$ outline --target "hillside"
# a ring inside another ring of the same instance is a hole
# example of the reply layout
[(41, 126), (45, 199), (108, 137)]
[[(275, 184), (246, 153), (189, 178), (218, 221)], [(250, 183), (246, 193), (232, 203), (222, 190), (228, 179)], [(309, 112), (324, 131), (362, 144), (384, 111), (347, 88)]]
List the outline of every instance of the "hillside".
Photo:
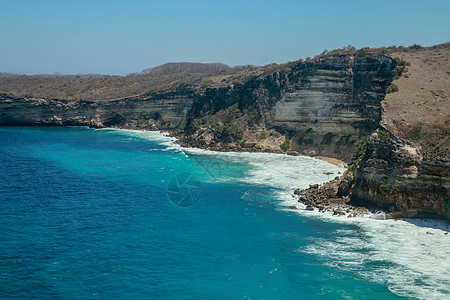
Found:
[(384, 112), (381, 124), (396, 135), (411, 141), (421, 146), (424, 153), (428, 155), (439, 153), (443, 155), (449, 155), (450, 151), (449, 129), (450, 123), (450, 43), (437, 47), (425, 48), (412, 51), (394, 51), (390, 54), (405, 66), (400, 66), (400, 70), (405, 69), (392, 81), (398, 88), (397, 92), (388, 93), (382, 103)]
[(149, 70), (147, 74), (132, 74), (127, 76), (87, 75), (23, 75), (0, 73), (0, 93), (12, 97), (52, 98), (70, 100), (83, 100), (108, 101), (132, 97), (142, 96), (147, 94), (174, 91), (179, 88), (187, 86), (198, 89), (203, 89), (209, 87), (218, 87), (236, 83), (241, 83), (252, 77), (282, 66), (274, 64), (262, 67), (244, 66), (231, 68), (222, 64), (171, 63)]
[(225, 64), (219, 63), (202, 63), (182, 62), (177, 63), (169, 63), (159, 66), (152, 68), (146, 69), (141, 72), (144, 74), (148, 74), (161, 75), (181, 73), (193, 73), (210, 74), (214, 74), (229, 70), (231, 68)]

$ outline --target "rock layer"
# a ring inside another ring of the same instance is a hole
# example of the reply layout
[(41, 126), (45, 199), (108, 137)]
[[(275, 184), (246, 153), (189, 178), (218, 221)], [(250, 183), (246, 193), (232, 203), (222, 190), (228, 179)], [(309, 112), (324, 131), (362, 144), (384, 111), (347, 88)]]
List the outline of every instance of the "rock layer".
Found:
[(55, 126), (89, 126), (93, 127), (116, 126), (127, 126), (133, 128), (143, 128), (150, 129), (152, 125), (162, 129), (172, 129), (178, 127), (192, 103), (192, 91), (187, 89), (172, 93), (152, 95), (138, 98), (130, 98), (107, 102), (87, 101), (73, 101), (61, 99), (12, 98), (7, 96), (0, 96), (0, 125), (16, 126), (20, 125)]
[[(384, 98), (386, 89), (395, 73), (395, 61), (382, 55), (378, 56), (356, 57), (352, 55), (334, 55), (322, 57), (306, 62), (300, 62), (288, 68), (276, 71), (271, 74), (252, 78), (243, 84), (237, 84), (218, 89), (208, 89), (194, 97), (193, 105), (187, 120), (191, 122), (205, 116), (212, 116), (236, 103), (244, 115), (243, 120), (239, 121), (242, 127), (252, 130), (259, 127), (278, 130), (291, 139), (290, 148), (309, 155), (321, 155), (348, 159), (352, 153), (353, 145), (361, 135), (369, 134), (378, 128), (382, 110), (380, 103)], [(197, 140), (197, 136), (192, 137), (187, 139)]]
[(405, 140), (392, 135), (387, 138), (381, 138), (375, 133), (368, 139), (366, 156), (357, 172), (357, 177), (353, 191), (353, 197), (362, 202), (366, 201), (389, 210), (399, 216), (407, 217), (422, 216), (429, 214), (436, 214), (450, 219), (450, 208), (446, 208), (446, 202), (450, 202), (450, 160), (442, 158), (430, 158), (423, 155), (415, 145)]

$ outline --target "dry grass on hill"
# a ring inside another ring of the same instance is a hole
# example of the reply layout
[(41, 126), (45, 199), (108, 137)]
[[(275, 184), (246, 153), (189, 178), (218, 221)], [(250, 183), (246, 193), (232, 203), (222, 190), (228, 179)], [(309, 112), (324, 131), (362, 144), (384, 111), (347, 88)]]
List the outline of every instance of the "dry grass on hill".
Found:
[(397, 57), (407, 63), (406, 68), (401, 77), (392, 82), (398, 86), (398, 92), (388, 93), (382, 104), (384, 110), (382, 124), (395, 134), (414, 141), (422, 146), (424, 152), (435, 150), (439, 152), (443, 152), (449, 150), (450, 104), (450, 45), (446, 43), (445, 47), (428, 48), (415, 51), (397, 52), (390, 53), (390, 57)]
[(188, 86), (193, 88), (202, 89), (209, 87), (219, 87), (244, 82), (250, 77), (262, 75), (281, 68), (286, 65), (273, 64), (261, 67), (253, 66), (244, 66), (231, 68), (208, 74), (203, 72), (196, 73), (178, 72), (151, 74), (134, 74), (126, 76), (88, 75), (77, 76), (27, 75), (19, 75), (0, 73), (0, 94), (14, 97), (57, 98), (57, 99), (108, 101), (129, 97), (139, 96), (153, 93), (173, 91), (181, 87)]

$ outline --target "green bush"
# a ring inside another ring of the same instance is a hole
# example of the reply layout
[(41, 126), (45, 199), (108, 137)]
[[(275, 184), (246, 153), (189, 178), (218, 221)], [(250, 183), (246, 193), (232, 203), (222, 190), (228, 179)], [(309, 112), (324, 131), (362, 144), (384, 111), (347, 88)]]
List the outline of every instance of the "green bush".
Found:
[(276, 131), (275, 132), (271, 132), (272, 137), (273, 136), (278, 137), (282, 134)]
[(390, 138), (390, 133), (387, 131), (383, 130), (379, 129), (381, 130), (378, 130), (377, 135), (378, 137), (383, 138)]
[(350, 143), (350, 141), (349, 141), (351, 137), (351, 135), (343, 135), (345, 136), (341, 136), (339, 140), (336, 143), (337, 146), (342, 145), (346, 145)]
[(201, 86), (206, 87), (204, 86), (209, 86), (215, 83), (214, 82), (214, 81), (210, 79), (208, 79), (204, 81), (201, 85)]
[(392, 192), (394, 193), (398, 193), (399, 186), (397, 184), (393, 184), (395, 185), (392, 185)]
[(289, 149), (290, 139), (285, 139), (283, 143), (280, 146), (280, 147), (283, 151), (287, 151)]
[(313, 140), (311, 139), (307, 139), (302, 136), (298, 138), (297, 142), (299, 145), (306, 144), (306, 145), (314, 143), (313, 142)]
[(381, 183), (379, 187), (379, 189), (382, 195), (384, 195), (386, 191), (386, 184), (387, 178), (383, 178), (381, 181)]
[(194, 120), (190, 125), (190, 131), (193, 132), (197, 131), (199, 129), (204, 125), (206, 124), (208, 118), (205, 116)]
[(417, 44), (412, 44), (414, 45), (407, 47), (410, 49), (415, 50), (419, 50), (423, 48), (422, 46)]
[(298, 139), (297, 142), (299, 145), (306, 144), (311, 144), (313, 143), (313, 139), (307, 139), (306, 136), (311, 133), (313, 132), (313, 130), (312, 128), (308, 128)]
[(329, 132), (323, 136), (322, 141), (321, 143), (326, 145), (330, 145), (334, 136), (336, 135), (330, 132)]
[(363, 57), (369, 53), (370, 49), (369, 47), (364, 47), (356, 51), (356, 55), (360, 57)]
[(443, 205), (443, 210), (446, 211), (450, 210), (450, 201), (448, 200), (446, 200)]
[(235, 104), (229, 107), (227, 112), (223, 119), (222, 119), (225, 124), (229, 124), (230, 123), (234, 120), (240, 117), (242, 114), (238, 107), (238, 103), (235, 103)]
[(229, 142), (241, 140), (243, 136), (243, 130), (238, 126), (234, 124), (226, 124), (228, 125), (220, 126), (216, 127), (215, 134), (215, 136), (217, 139)]
[(187, 125), (187, 121), (185, 118), (180, 125), (179, 128), (179, 129), (184, 131), (185, 129), (186, 131)]
[(406, 135), (406, 138), (410, 140), (419, 141), (419, 140), (422, 136), (422, 131), (423, 127), (420, 125), (413, 127)]
[(266, 139), (267, 135), (268, 134), (264, 131), (260, 133), (262, 134), (259, 135), (259, 139)]
[(386, 93), (393, 93), (399, 91), (399, 89), (397, 85), (392, 83), (393, 84), (390, 84), (386, 91)]
[(363, 136), (356, 142), (354, 151), (351, 158), (347, 172), (349, 172), (355, 170), (364, 156), (366, 152), (367, 146), (367, 141), (368, 137), (367, 136)]

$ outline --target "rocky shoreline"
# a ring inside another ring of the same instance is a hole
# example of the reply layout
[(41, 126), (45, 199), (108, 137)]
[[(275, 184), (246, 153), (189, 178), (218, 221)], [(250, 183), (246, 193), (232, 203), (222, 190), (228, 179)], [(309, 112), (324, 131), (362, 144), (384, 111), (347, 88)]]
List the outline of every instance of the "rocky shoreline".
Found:
[[(332, 180), (321, 185), (317, 184), (310, 185), (308, 189), (296, 189), (292, 197), (299, 203), (303, 204), (306, 210), (311, 211), (315, 210), (322, 213), (329, 213), (335, 216), (340, 217), (344, 216), (349, 218), (363, 216), (369, 216), (375, 219), (399, 219), (409, 216), (404, 214), (391, 212), (371, 206), (359, 206), (352, 204), (351, 198), (351, 188), (354, 182), (355, 177), (354, 172), (348, 172), (336, 177)], [(154, 127), (148, 128), (133, 126), (121, 126), (115, 128), (148, 131), (157, 131), (167, 133), (172, 137), (176, 138), (175, 143), (183, 147), (195, 148), (213, 151), (228, 152), (236, 152), (271, 153), (299, 156), (298, 152), (290, 150), (289, 151), (275, 150), (270, 148), (254, 147), (243, 147), (239, 145), (226, 143), (217, 145), (213, 144), (207, 145), (203, 143), (194, 141), (188, 139), (178, 131), (161, 131)], [(311, 157), (322, 160), (334, 165), (348, 167), (347, 163), (335, 158), (320, 156), (309, 156)], [(295, 206), (290, 206), (289, 209), (300, 209)]]
[[(353, 209), (344, 205), (372, 206), (384, 209), (390, 217), (417, 217), (424, 214), (433, 214), (450, 220), (450, 170), (448, 122), (444, 122), (436, 116), (444, 116), (448, 98), (444, 91), (439, 91), (433, 86), (432, 93), (412, 107), (408, 94), (400, 94), (413, 86), (402, 87), (401, 83), (408, 78), (401, 73), (406, 71), (407, 62), (387, 56), (378, 51), (339, 51), (321, 55), (306, 61), (302, 60), (249, 74), (242, 80), (216, 84), (185, 85), (118, 99), (103, 101), (75, 99), (44, 98), (40, 96), (20, 97), (4, 93), (0, 93), (0, 126), (87, 126), (97, 128), (110, 127), (139, 130), (165, 130), (178, 139), (177, 143), (183, 146), (219, 151), (281, 153), (314, 157), (334, 164), (346, 166), (341, 160), (350, 162), (348, 168), (354, 176), (345, 193), (338, 192), (346, 177), (338, 178), (333, 193), (325, 192), (328, 184), (297, 194), (307, 206), (330, 209), (340, 215), (342, 211), (347, 215)], [(423, 109), (417, 124), (411, 122), (417, 115), (415, 108), (428, 102), (434, 101), (436, 115), (425, 118)], [(397, 95), (398, 109), (393, 109), (386, 94), (395, 77), (400, 89)], [(417, 75), (415, 83), (429, 78), (417, 67), (426, 67), (416, 62), (408, 68)], [(444, 45), (441, 50), (432, 48), (409, 53), (421, 57), (433, 56), (435, 51), (448, 50), (448, 45)], [(411, 108), (412, 117), (406, 122), (392, 112), (405, 111), (405, 107)], [(416, 95), (428, 94), (417, 86)], [(439, 82), (446, 82), (444, 76)]]
[[(414, 209), (402, 209), (400, 210), (392, 205), (384, 208), (368, 201), (360, 201), (355, 193), (354, 189), (358, 176), (357, 170), (352, 170), (336, 177), (332, 180), (321, 185), (317, 184), (310, 185), (308, 189), (296, 189), (292, 196), (297, 202), (305, 206), (304, 210), (326, 213), (339, 217), (346, 217), (350, 218), (355, 217), (364, 216), (376, 219), (428, 218), (439, 219), (446, 219), (442, 216), (431, 212), (421, 212)], [(161, 131), (154, 127), (145, 127), (129, 125), (121, 125), (114, 128), (123, 129), (149, 131), (158, 131), (166, 133), (177, 139), (175, 143), (183, 147), (195, 148), (213, 151), (228, 152), (246, 152), (269, 153), (283, 154), (295, 156), (303, 155), (295, 151), (290, 150), (286, 151), (271, 148), (255, 147), (244, 147), (231, 143), (206, 144), (195, 140), (191, 140), (181, 132), (176, 130), (171, 130)], [(308, 156), (322, 160), (334, 165), (348, 167), (347, 163), (335, 158), (320, 156)], [(289, 209), (300, 209), (295, 206), (290, 206)]]
[[(368, 216), (374, 219), (385, 219), (400, 218), (400, 216), (396, 216), (386, 211), (371, 207), (359, 206), (352, 204), (350, 196), (348, 194), (354, 179), (354, 173), (350, 172), (343, 175), (321, 185), (317, 184), (311, 185), (306, 189), (296, 189), (294, 192), (293, 199), (305, 206), (305, 210), (310, 211), (317, 211), (321, 213), (328, 213), (334, 216), (351, 218), (363, 216)], [(295, 206), (290, 206), (289, 209), (299, 209)]]

